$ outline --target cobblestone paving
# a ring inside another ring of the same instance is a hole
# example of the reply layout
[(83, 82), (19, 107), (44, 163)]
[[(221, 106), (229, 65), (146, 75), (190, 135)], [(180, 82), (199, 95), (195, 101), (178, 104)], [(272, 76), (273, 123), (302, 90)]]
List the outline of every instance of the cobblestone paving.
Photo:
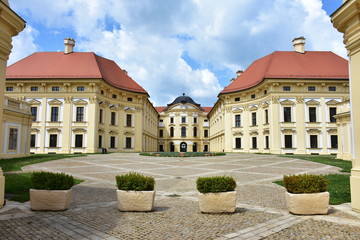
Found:
[[(32, 212), (29, 208), (29, 203), (22, 204), (10, 202), (0, 210), (0, 239), (104, 239), (108, 240), (125, 239), (213, 239), (221, 240), (233, 239), (360, 239), (360, 214), (349, 211), (349, 204), (331, 207), (328, 216), (296, 216), (288, 213), (285, 206), (284, 189), (272, 182), (282, 178), (283, 174), (306, 173), (324, 174), (338, 172), (338, 168), (321, 164), (270, 155), (244, 154), (229, 154), (219, 157), (173, 158), (147, 157), (129, 153), (97, 155), (53, 161), (26, 166), (23, 171), (36, 171), (41, 170), (68, 173), (86, 181), (73, 187), (73, 201), (68, 210), (61, 212)], [(155, 211), (150, 213), (126, 213), (118, 211), (116, 206), (115, 175), (136, 171), (156, 179), (156, 189)], [(232, 176), (237, 180), (238, 188), (237, 212), (233, 214), (201, 214), (198, 208), (195, 180), (200, 176), (213, 176), (224, 175)]]

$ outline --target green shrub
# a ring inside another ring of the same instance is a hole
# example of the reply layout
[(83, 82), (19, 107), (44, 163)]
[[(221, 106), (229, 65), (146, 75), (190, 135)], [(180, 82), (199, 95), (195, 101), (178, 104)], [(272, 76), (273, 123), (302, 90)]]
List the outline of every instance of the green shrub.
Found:
[(283, 178), (284, 182), (284, 185), (286, 189), (289, 193), (299, 194), (304, 193), (316, 193), (325, 192), (327, 188), (329, 181), (322, 176), (318, 175), (309, 175), (303, 174), (305, 175), (292, 175), (286, 176), (286, 174)]
[(75, 184), (73, 176), (65, 174), (66, 173), (59, 173), (45, 172), (41, 171), (43, 172), (34, 172), (31, 177), (31, 188), (35, 189), (48, 190), (67, 190), (69, 189)]
[(236, 186), (236, 182), (232, 177), (224, 176), (216, 176), (212, 177), (199, 177), (196, 182), (197, 188), (197, 190), (201, 193), (212, 193), (223, 192), (234, 191), (237, 185)]
[(129, 173), (124, 175), (120, 175), (116, 176), (116, 180), (117, 186), (119, 190), (123, 190), (142, 191), (153, 191), (154, 189), (155, 181), (153, 177), (147, 177), (142, 175), (135, 172), (131, 172)]

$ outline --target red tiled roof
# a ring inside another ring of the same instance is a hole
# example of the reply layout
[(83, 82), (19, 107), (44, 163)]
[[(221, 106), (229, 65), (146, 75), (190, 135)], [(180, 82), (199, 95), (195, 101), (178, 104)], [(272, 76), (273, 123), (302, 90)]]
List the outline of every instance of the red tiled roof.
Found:
[(69, 54), (65, 54), (62, 52), (37, 52), (11, 65), (7, 68), (6, 77), (8, 79), (54, 79), (97, 79), (101, 78), (111, 85), (118, 88), (135, 92), (144, 93), (148, 93), (130, 77), (113, 61), (99, 56), (91, 52), (74, 52)]
[(212, 107), (201, 107), (203, 108), (205, 112), (209, 113), (211, 111)]
[(313, 51), (308, 51), (303, 54), (295, 52), (285, 51), (276, 51), (255, 61), (238, 77), (219, 94), (234, 92), (244, 90), (255, 86), (260, 83), (265, 79), (269, 79), (273, 78), (278, 79), (349, 79), (348, 65), (348, 61), (341, 57), (331, 52)]
[(159, 114), (160, 113), (163, 112), (166, 107), (167, 106), (164, 106), (160, 107), (155, 107), (155, 108)]

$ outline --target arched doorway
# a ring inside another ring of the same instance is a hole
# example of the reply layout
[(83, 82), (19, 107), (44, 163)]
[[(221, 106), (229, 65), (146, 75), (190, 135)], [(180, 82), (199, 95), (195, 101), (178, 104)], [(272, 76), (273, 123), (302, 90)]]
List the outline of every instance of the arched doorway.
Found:
[(187, 152), (187, 144), (184, 142), (183, 141), (180, 145), (180, 152)]
[(197, 152), (197, 143), (194, 143), (193, 146), (193, 152)]
[(175, 151), (175, 147), (173, 142), (170, 142), (170, 152), (174, 152)]

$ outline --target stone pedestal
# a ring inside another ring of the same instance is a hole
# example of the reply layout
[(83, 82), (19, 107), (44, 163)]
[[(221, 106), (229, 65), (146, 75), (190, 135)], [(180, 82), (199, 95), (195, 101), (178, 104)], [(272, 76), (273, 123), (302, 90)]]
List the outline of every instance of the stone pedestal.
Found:
[(0, 167), (0, 208), (2, 208), (3, 207), (5, 203), (4, 199), (5, 191), (5, 177), (3, 176), (3, 172)]

